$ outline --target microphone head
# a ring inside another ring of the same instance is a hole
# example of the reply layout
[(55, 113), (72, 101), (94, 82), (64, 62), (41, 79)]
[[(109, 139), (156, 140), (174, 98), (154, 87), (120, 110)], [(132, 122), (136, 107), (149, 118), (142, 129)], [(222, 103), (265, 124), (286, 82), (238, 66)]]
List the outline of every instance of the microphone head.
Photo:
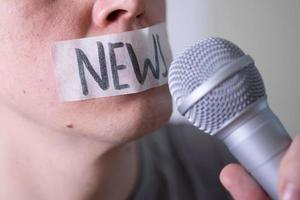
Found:
[[(220, 130), (231, 120), (250, 106), (250, 105), (266, 95), (264, 85), (261, 76), (254, 63), (246, 66), (241, 70), (220, 83), (201, 98), (184, 114), (194, 126), (198, 127), (202, 131), (213, 135)], [(203, 84), (221, 69), (245, 55), (243, 51), (239, 47), (227, 40), (219, 38), (208, 38), (198, 42), (186, 50), (173, 61), (170, 68), (169, 77), (169, 88), (177, 107), (181, 105), (182, 103), (192, 92)]]

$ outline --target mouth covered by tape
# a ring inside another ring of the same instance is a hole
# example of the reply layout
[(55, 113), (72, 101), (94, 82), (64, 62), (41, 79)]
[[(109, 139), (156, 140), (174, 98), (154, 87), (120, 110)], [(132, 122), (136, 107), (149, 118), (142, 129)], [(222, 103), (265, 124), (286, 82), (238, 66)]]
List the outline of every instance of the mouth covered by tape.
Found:
[(170, 65), (172, 57), (166, 29), (166, 24), (162, 23), (153, 26), (138, 30), (108, 35), (59, 42), (55, 43), (53, 50), (55, 72), (59, 82), (61, 99), (66, 102), (71, 101), (78, 101), (96, 98), (137, 93), (166, 84), (167, 82), (168, 69)]

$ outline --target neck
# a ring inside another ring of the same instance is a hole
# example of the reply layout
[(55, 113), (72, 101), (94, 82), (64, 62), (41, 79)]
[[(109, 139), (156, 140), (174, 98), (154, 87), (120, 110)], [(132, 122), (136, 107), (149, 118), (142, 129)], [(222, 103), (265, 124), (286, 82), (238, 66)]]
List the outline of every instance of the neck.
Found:
[(62, 134), (52, 131), (47, 130), (24, 118), (11, 111), (6, 110), (0, 107), (0, 119), (1, 123), (0, 132), (0, 199), (9, 199), (20, 200), (49, 199), (64, 200), (68, 199), (77, 200), (86, 200), (107, 199), (111, 200), (126, 199), (129, 195), (134, 187), (136, 181), (137, 169), (137, 151), (134, 143), (116, 146), (80, 136)]

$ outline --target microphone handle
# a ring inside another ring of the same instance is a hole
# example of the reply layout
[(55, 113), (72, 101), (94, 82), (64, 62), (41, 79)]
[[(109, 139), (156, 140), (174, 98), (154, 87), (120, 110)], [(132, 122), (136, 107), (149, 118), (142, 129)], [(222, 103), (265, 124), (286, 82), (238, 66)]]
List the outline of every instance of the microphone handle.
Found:
[(279, 184), (279, 172), (280, 162), (291, 142), (291, 139), (283, 125), (270, 109), (265, 98), (259, 102), (247, 112), (243, 113), (243, 116), (235, 118), (232, 122), (219, 133), (217, 135), (221, 139), (222, 139), (231, 152), (235, 157), (250, 173), (262, 187), (269, 196), (274, 200), (279, 200), (278, 190)]

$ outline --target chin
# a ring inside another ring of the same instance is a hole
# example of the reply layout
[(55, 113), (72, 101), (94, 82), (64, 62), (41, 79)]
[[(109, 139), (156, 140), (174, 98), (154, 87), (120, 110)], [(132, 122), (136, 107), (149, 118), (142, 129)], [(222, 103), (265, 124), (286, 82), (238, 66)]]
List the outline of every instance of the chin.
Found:
[(124, 100), (124, 108), (119, 110), (118, 118), (114, 119), (112, 124), (109, 124), (107, 132), (110, 132), (109, 136), (113, 136), (111, 138), (107, 138), (114, 142), (121, 143), (126, 143), (140, 138), (160, 128), (165, 125), (168, 121), (171, 115), (172, 111), (172, 103), (170, 94), (167, 86), (162, 86), (162, 87), (151, 89), (147, 91), (137, 94), (130, 95), (124, 98), (128, 100)]
[(64, 117), (60, 122), (59, 126), (60, 132), (64, 132), (68, 134), (74, 134), (83, 136), (104, 142), (116, 144), (123, 144), (137, 139), (163, 126), (169, 119), (172, 112), (172, 103), (167, 84), (160, 87), (151, 89), (140, 93), (106, 98), (102, 98), (80, 102), (63, 104), (60, 110), (64, 110), (59, 115)]
[(172, 111), (172, 102), (170, 94), (167, 86), (163, 86), (163, 87), (150, 90), (146, 92), (139, 97), (139, 106), (137, 110), (137, 115), (134, 115), (136, 120), (132, 120), (132, 130), (133, 130), (132, 134), (129, 134), (127, 138), (125, 136), (125, 141), (129, 141), (135, 139), (137, 139), (160, 128), (165, 125), (168, 121), (171, 115)]

